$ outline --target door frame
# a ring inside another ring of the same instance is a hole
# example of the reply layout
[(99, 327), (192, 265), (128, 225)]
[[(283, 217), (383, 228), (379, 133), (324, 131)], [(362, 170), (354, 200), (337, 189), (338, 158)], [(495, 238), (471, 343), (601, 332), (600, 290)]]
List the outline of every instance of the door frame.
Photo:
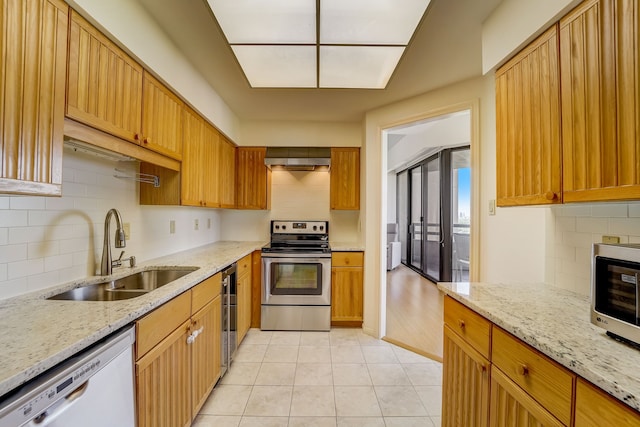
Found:
[[(478, 281), (480, 274), (479, 228), (480, 216), (480, 116), (480, 99), (476, 98), (402, 117), (398, 114), (388, 114), (393, 118), (371, 117), (365, 127), (365, 139), (371, 137), (374, 143), (370, 146), (364, 146), (365, 164), (372, 160), (379, 172), (379, 192), (365, 199), (364, 230), (365, 236), (370, 230), (371, 234), (365, 241), (365, 265), (372, 265), (371, 269), (365, 268), (365, 283), (370, 281), (372, 293), (367, 295), (369, 287), (365, 286), (365, 315), (364, 332), (380, 338), (386, 333), (386, 250), (386, 229), (387, 217), (385, 208), (387, 200), (387, 142), (386, 133), (389, 129), (414, 122), (433, 118), (466, 110), (470, 111), (471, 128), (470, 149), (472, 174), (471, 197), (471, 208), (470, 259), (472, 260), (470, 268), (470, 281)], [(377, 312), (370, 315), (373, 323), (367, 320), (369, 310), (366, 307), (368, 305)], [(361, 172), (365, 183), (368, 175), (366, 166)], [(367, 150), (372, 150), (372, 154), (367, 154)]]

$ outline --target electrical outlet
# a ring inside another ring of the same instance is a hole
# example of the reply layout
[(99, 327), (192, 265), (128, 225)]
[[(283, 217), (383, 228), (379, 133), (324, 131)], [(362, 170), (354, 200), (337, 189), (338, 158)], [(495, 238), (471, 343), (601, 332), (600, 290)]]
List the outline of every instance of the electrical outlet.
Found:
[(130, 223), (126, 223), (126, 221), (123, 225), (123, 229), (125, 234), (125, 239), (128, 240), (130, 239)]
[(199, 230), (199, 221), (200, 220), (196, 219), (194, 221), (194, 230)]
[(616, 244), (620, 243), (620, 237), (618, 236), (603, 235), (602, 238), (602, 243), (612, 244)]
[(170, 220), (170, 234), (175, 234), (175, 220)]
[(208, 218), (207, 221), (207, 229), (210, 229), (211, 227), (211, 218)]
[(496, 203), (495, 199), (491, 199), (490, 201), (489, 199), (489, 215), (495, 215), (496, 213)]

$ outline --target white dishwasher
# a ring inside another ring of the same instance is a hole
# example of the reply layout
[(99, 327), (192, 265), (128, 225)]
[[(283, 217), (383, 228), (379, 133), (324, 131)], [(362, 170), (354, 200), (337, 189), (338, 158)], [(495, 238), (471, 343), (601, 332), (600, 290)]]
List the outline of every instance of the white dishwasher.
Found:
[(93, 345), (32, 380), (0, 400), (0, 427), (36, 426), (41, 427), (74, 427), (78, 426), (107, 427), (135, 427), (135, 412), (133, 358), (132, 347), (135, 341), (135, 328), (131, 326)]

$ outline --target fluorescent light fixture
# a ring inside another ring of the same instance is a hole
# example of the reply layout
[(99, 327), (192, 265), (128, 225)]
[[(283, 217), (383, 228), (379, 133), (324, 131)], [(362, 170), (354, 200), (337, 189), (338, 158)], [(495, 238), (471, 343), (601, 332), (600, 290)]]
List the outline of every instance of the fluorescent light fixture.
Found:
[(393, 46), (382, 47), (378, 46), (320, 46), (320, 75), (319, 88), (370, 88), (381, 89), (385, 87), (395, 68), (405, 48)]
[(407, 46), (430, 1), (416, 0), (321, 0), (320, 17), (320, 44), (402, 45)]
[(316, 46), (266, 45), (232, 45), (233, 50), (252, 87), (278, 87), (315, 88), (317, 84), (316, 75)]
[(227, 39), (230, 44), (316, 44), (316, 0), (207, 0)]
[(251, 87), (330, 88), (349, 88), (384, 89), (387, 84), (415, 31), (431, 0), (207, 0)]

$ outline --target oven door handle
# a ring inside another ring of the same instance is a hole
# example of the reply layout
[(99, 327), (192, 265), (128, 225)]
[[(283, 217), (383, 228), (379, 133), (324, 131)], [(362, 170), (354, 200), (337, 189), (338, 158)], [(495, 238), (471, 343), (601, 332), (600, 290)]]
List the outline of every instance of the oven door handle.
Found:
[(275, 262), (308, 263), (322, 263), (331, 262), (331, 257), (318, 257), (306, 255), (299, 255), (293, 256), (290, 254), (280, 256), (262, 256), (263, 259), (271, 262)]

